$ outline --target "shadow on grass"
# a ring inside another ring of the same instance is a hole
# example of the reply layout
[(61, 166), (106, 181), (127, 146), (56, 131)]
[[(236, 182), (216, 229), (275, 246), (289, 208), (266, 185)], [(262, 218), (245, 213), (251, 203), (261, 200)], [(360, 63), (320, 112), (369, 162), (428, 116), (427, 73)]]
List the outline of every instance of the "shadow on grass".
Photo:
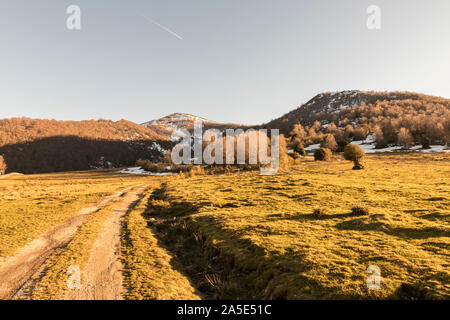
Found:
[[(152, 231), (158, 240), (158, 245), (165, 248), (171, 255), (171, 264), (173, 268), (188, 278), (193, 286), (197, 289), (203, 299), (285, 299), (301, 292), (301, 287), (313, 287), (317, 298), (324, 297), (330, 292), (318, 283), (305, 277), (301, 274), (311, 269), (314, 265), (305, 259), (304, 253), (289, 250), (284, 254), (276, 254), (267, 252), (265, 248), (257, 245), (251, 240), (245, 237), (245, 230), (230, 230), (222, 226), (221, 219), (209, 216), (195, 216), (201, 207), (190, 203), (168, 198), (166, 191), (167, 186), (163, 184), (161, 188), (155, 191), (149, 199), (145, 216)], [(296, 286), (286, 279), (296, 278)]]
[(343, 230), (368, 231), (374, 231), (383, 232), (389, 235), (405, 239), (422, 239), (444, 237), (450, 237), (450, 230), (441, 229), (436, 227), (428, 227), (420, 229), (418, 228), (394, 227), (391, 226), (390, 221), (382, 218), (378, 218), (375, 216), (384, 216), (382, 215), (374, 215), (375, 218), (369, 217), (358, 218), (342, 222), (337, 224), (336, 228)]
[(318, 220), (316, 221), (324, 220), (343, 219), (347, 218), (355, 216), (350, 212), (351, 213), (331, 214), (326, 214), (320, 217), (320, 218), (316, 216), (313, 214), (307, 214), (289, 215), (285, 216), (282, 214), (271, 214), (266, 216), (268, 220), (278, 220), (276, 221), (283, 220), (304, 221)]

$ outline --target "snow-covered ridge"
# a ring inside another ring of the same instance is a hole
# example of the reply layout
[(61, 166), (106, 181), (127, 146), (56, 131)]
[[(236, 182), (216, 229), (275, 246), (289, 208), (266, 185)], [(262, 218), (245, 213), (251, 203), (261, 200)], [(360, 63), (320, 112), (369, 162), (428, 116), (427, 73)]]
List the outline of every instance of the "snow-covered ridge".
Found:
[(196, 116), (191, 114), (181, 113), (175, 113), (165, 117), (147, 122), (140, 124), (146, 127), (150, 128), (154, 130), (158, 133), (168, 136), (174, 142), (178, 140), (186, 135), (186, 131), (192, 131), (193, 126), (196, 121), (201, 121), (206, 124), (216, 124), (216, 122), (211, 121), (201, 117)]
[(185, 122), (190, 122), (192, 123), (196, 121), (201, 121), (205, 122), (214, 123), (214, 122), (207, 119), (190, 114), (182, 113), (175, 113), (170, 115), (169, 115), (162, 118), (146, 122), (141, 124), (141, 125), (145, 126), (154, 125), (172, 125), (181, 124)]

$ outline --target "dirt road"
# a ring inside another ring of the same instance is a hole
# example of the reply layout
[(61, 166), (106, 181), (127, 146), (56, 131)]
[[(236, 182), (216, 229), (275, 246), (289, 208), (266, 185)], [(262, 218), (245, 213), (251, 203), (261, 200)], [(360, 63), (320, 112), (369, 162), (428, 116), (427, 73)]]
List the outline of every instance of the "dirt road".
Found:
[(34, 240), (22, 248), (14, 255), (4, 260), (0, 265), (0, 299), (11, 299), (19, 295), (21, 290), (27, 286), (27, 282), (30, 282), (33, 276), (37, 273), (48, 258), (56, 248), (65, 246), (73, 237), (80, 226), (88, 219), (90, 215), (94, 214), (111, 203), (121, 199), (135, 187), (131, 187), (107, 197), (106, 197), (93, 206), (85, 208), (79, 211), (78, 214), (61, 225), (55, 227), (39, 238)]
[(128, 211), (133, 208), (142, 197), (145, 187), (143, 187), (135, 191), (129, 193), (119, 207), (115, 209), (113, 214), (107, 218), (99, 235), (94, 244), (87, 264), (82, 272), (84, 281), (81, 285), (81, 289), (68, 291), (63, 299), (76, 300), (122, 300), (123, 296), (122, 273), (123, 265), (120, 259), (121, 231), (121, 219)]

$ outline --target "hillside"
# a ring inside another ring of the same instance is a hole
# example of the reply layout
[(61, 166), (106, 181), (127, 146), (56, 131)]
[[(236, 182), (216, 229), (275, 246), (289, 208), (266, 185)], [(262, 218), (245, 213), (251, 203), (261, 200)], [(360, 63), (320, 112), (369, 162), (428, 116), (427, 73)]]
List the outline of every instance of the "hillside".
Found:
[(238, 124), (224, 123), (215, 122), (204, 118), (189, 114), (183, 113), (175, 113), (170, 115), (169, 115), (162, 118), (143, 123), (142, 125), (153, 130), (154, 131), (159, 134), (167, 137), (174, 141), (180, 139), (178, 138), (184, 136), (182, 130), (188, 131), (192, 133), (194, 128), (194, 123), (197, 119), (197, 121), (202, 121), (204, 130), (210, 129), (214, 128), (215, 129), (223, 130), (231, 128), (232, 129), (241, 128), (245, 129), (248, 127), (243, 125)]
[(140, 158), (158, 160), (164, 156), (164, 150), (171, 146), (170, 140), (149, 129), (125, 120), (115, 122), (106, 120), (72, 121), (63, 121), (20, 118), (0, 120), (0, 155), (4, 155), (8, 168), (6, 172), (36, 173), (116, 167), (133, 165), (136, 160)]
[(320, 143), (324, 137), (323, 134), (333, 134), (336, 141), (343, 140), (349, 142), (353, 140), (366, 140), (371, 133), (374, 141), (379, 148), (395, 145), (411, 146), (425, 144), (436, 144), (443, 145), (450, 142), (450, 100), (448, 99), (415, 93), (403, 92), (378, 92), (345, 91), (333, 93), (323, 93), (316, 96), (305, 104), (290, 112), (262, 126), (269, 128), (279, 128), (281, 132), (287, 135), (296, 135), (307, 145), (313, 143)]

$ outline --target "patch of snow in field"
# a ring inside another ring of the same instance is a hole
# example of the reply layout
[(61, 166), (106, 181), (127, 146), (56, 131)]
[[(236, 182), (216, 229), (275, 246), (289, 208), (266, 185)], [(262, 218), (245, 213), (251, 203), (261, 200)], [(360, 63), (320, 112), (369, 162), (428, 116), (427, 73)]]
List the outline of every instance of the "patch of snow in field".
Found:
[(140, 167), (131, 167), (129, 168), (128, 168), (118, 171), (118, 173), (129, 174), (141, 175), (154, 176), (160, 176), (171, 175), (171, 173), (154, 173), (146, 171)]
[(311, 145), (305, 148), (306, 151), (310, 151), (320, 148), (320, 144), (314, 144), (312, 145)]
[(378, 149), (375, 148), (375, 139), (374, 135), (368, 137), (365, 141), (353, 141), (352, 144), (359, 145), (363, 149), (365, 153), (369, 154), (389, 152), (402, 151), (409, 152), (407, 151), (412, 151), (424, 153), (441, 152), (450, 152), (450, 149), (446, 149), (446, 146), (438, 145), (434, 145), (430, 146), (430, 149), (421, 149), (420, 144), (404, 151), (401, 146), (392, 146), (384, 148)]
[(431, 144), (430, 149), (423, 149), (419, 151), (422, 152), (427, 153), (436, 152), (450, 152), (450, 149), (446, 149), (448, 148), (444, 145), (432, 145)]

